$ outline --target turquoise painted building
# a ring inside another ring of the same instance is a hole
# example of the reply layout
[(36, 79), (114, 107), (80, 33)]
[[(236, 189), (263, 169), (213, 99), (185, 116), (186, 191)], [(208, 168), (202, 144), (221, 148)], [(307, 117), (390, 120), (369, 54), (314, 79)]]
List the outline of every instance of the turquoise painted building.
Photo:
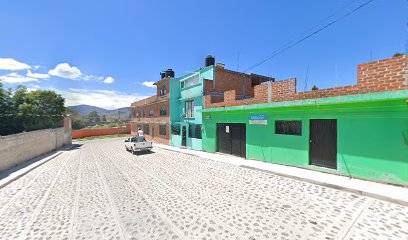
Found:
[(213, 81), (214, 77), (214, 66), (212, 65), (201, 69), (200, 69), (184, 76), (170, 80), (170, 120), (171, 128), (170, 145), (178, 147), (184, 147), (196, 150), (202, 150), (202, 115), (200, 110), (203, 109), (205, 84), (206, 81)]

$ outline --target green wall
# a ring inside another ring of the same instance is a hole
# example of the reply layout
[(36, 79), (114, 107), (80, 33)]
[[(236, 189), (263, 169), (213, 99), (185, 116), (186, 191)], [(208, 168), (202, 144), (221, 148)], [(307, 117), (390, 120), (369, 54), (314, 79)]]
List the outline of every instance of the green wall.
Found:
[[(390, 99), (390, 100), (332, 104), (268, 108), (247, 109), (243, 108), (227, 111), (221, 109), (215, 110), (203, 111), (203, 150), (214, 153), (217, 149), (216, 134), (216, 123), (246, 123), (246, 148), (247, 158), (268, 162), (295, 166), (329, 172), (361, 178), (390, 183), (408, 185), (408, 147), (407, 143), (408, 121), (408, 106), (403, 99)], [(337, 119), (337, 170), (328, 169), (309, 165), (309, 119)], [(302, 136), (274, 134), (275, 120), (302, 120)], [(264, 114), (268, 115), (268, 125), (249, 125), (249, 114)]]

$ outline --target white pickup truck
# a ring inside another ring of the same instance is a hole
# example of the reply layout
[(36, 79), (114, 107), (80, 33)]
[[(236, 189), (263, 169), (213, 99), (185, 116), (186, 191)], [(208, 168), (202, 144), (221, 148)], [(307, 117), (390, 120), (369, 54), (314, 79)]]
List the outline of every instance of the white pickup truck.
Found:
[(152, 148), (152, 142), (148, 141), (145, 140), (144, 137), (129, 137), (124, 141), (126, 150), (131, 152), (134, 154), (138, 151), (150, 151)]

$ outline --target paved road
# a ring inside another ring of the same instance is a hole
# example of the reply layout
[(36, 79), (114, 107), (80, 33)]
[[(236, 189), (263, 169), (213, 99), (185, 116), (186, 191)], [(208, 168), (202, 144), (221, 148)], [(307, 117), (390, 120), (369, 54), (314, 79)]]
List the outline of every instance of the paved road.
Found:
[(234, 166), (162, 149), (154, 148), (154, 153), (135, 156), (125, 151), (122, 142), (118, 140), (88, 141), (78, 148), (64, 153), (8, 185), (0, 189), (0, 238), (5, 239), (408, 239), (408, 208), (398, 205), (282, 177), (259, 171)]

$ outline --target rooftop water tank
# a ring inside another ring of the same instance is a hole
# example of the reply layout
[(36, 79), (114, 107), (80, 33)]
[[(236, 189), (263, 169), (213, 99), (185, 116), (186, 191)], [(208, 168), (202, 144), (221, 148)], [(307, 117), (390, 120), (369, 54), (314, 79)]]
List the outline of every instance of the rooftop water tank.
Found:
[(205, 58), (205, 67), (207, 67), (215, 64), (215, 58), (213, 56), (209, 55)]

